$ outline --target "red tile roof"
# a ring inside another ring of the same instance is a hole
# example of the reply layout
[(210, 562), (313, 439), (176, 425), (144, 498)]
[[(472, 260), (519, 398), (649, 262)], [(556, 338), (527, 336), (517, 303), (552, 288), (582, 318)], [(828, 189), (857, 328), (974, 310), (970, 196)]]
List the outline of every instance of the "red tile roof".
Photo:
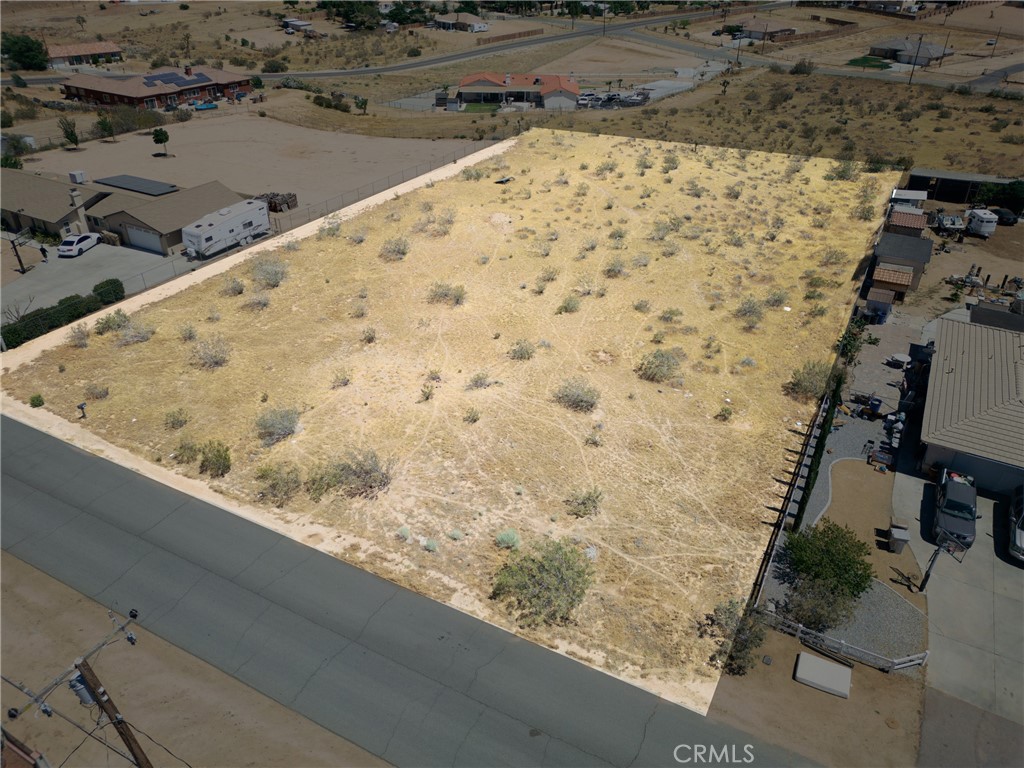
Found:
[(508, 77), (508, 85), (506, 86), (506, 75), (494, 72), (480, 72), (465, 77), (460, 80), (459, 87), (461, 89), (477, 86), (482, 81), (498, 88), (508, 88), (514, 90), (538, 90), (543, 95), (558, 90), (563, 90), (578, 95), (580, 91), (578, 85), (575, 81), (560, 75), (553, 75), (510, 73)]
[(877, 267), (874, 271), (873, 279), (875, 283), (882, 282), (896, 285), (907, 286), (911, 285), (913, 278), (913, 273), (896, 270)]
[(924, 213), (917, 214), (904, 211), (894, 211), (889, 218), (889, 223), (896, 226), (919, 229), (924, 230), (927, 225), (927, 215)]

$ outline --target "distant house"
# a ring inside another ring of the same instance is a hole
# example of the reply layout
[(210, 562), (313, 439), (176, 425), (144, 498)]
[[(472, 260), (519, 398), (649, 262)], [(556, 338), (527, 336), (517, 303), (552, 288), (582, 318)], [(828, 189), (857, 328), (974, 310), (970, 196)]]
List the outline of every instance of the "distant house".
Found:
[(458, 86), (458, 100), (465, 104), (476, 103), (491, 104), (524, 103), (534, 107), (555, 110), (575, 109), (580, 90), (575, 80), (559, 75), (545, 75), (483, 72), (463, 77)]
[(953, 53), (953, 49), (930, 43), (926, 43), (921, 40), (909, 37), (903, 39), (897, 38), (874, 44), (870, 47), (869, 55), (886, 59), (894, 60), (900, 63), (921, 66), (928, 66), (939, 61)]
[(219, 99), (253, 91), (250, 76), (216, 69), (194, 69), (187, 65), (182, 71), (172, 68), (161, 68), (150, 74), (119, 80), (84, 74), (73, 74), (60, 87), (66, 98), (99, 105), (126, 105), (141, 109), (158, 109), (168, 106), (182, 105), (191, 100)]
[(470, 13), (451, 13), (440, 15), (434, 17), (434, 21), (438, 29), (453, 31), (484, 32), (489, 30), (488, 24), (480, 17)]
[[(941, 466), (972, 475), (979, 487), (991, 492), (1004, 493), (1024, 482), (1024, 396), (1024, 329), (1023, 302), (1017, 300), (1011, 308), (982, 308), (970, 311), (969, 320), (962, 319), (962, 309), (938, 319), (920, 440), (926, 446), (923, 465), (927, 467)], [(991, 322), (996, 315), (999, 323)]]
[(761, 19), (752, 18), (741, 20), (728, 20), (730, 26), (742, 24), (742, 32), (745, 37), (756, 40), (762, 40), (766, 39), (770, 41), (797, 33), (797, 29), (789, 23), (765, 18)]
[(927, 214), (921, 210), (900, 204), (891, 206), (884, 228), (886, 232), (913, 237), (922, 237), (927, 227)]
[(283, 29), (291, 29), (299, 33), (312, 28), (312, 22), (305, 20), (290, 18), (289, 19), (285, 19), (281, 22)]
[(60, 237), (89, 231), (85, 216), (85, 208), (106, 196), (103, 191), (36, 174), (30, 171), (4, 168), (0, 170), (0, 215), (5, 229), (16, 232), (27, 229), (43, 232)]
[(109, 42), (91, 42), (67, 45), (48, 45), (47, 50), (50, 66), (54, 68), (106, 63), (122, 60), (122, 49), (116, 44)]
[[(875, 264), (875, 271), (872, 287), (888, 288), (904, 294), (909, 290), (916, 290), (931, 258), (933, 243), (929, 238), (883, 232), (874, 250)], [(909, 282), (900, 291), (891, 285), (879, 285), (879, 270), (883, 271), (881, 283), (891, 282), (896, 286), (906, 281), (907, 269), (911, 270)], [(890, 273), (894, 271), (901, 273), (900, 277)]]

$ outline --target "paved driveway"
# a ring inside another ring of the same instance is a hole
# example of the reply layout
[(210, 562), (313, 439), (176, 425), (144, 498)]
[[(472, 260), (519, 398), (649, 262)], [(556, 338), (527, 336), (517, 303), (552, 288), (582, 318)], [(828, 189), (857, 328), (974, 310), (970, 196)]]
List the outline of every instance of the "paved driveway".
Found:
[[(929, 686), (1020, 725), (1024, 725), (1024, 568), (1007, 555), (1007, 504), (979, 497), (980, 520), (976, 542), (960, 563), (941, 553), (927, 585), (930, 655), (926, 669)], [(923, 572), (935, 548), (930, 531), (933, 522), (934, 484), (901, 473), (896, 475), (893, 496), (893, 507), (896, 514), (913, 521), (910, 545)]]

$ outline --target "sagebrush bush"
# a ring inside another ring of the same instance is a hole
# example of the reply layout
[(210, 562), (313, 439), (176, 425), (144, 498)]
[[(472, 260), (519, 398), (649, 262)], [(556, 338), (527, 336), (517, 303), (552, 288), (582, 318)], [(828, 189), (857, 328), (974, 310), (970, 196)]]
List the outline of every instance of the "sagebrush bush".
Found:
[(253, 263), (250, 270), (251, 277), (255, 283), (264, 289), (270, 289), (278, 287), (287, 277), (289, 266), (284, 260), (272, 255), (266, 255), (257, 258)]
[(580, 309), (581, 304), (579, 296), (575, 294), (571, 294), (566, 297), (556, 309), (556, 314), (575, 313)]
[(470, 424), (474, 424), (479, 421), (481, 415), (479, 410), (475, 408), (469, 408), (466, 412), (463, 418), (464, 422)]
[(194, 346), (191, 353), (192, 364), (201, 368), (212, 369), (222, 367), (228, 363), (231, 353), (231, 347), (224, 337), (218, 334), (210, 338), (198, 341)]
[(569, 622), (575, 609), (582, 603), (592, 579), (591, 565), (585, 555), (568, 540), (542, 542), (534, 553), (516, 553), (497, 573), (491, 598), (508, 602), (518, 622), (526, 627), (540, 624), (564, 624)]
[(751, 296), (743, 300), (738, 308), (734, 312), (735, 316), (743, 320), (744, 329), (753, 330), (763, 318), (764, 312), (761, 302)]
[(193, 341), (197, 338), (197, 331), (194, 325), (190, 323), (186, 323), (179, 327), (179, 335), (182, 340), (186, 342)]
[(464, 303), (466, 295), (466, 288), (462, 285), (453, 285), (446, 283), (438, 282), (434, 282), (431, 286), (428, 293), (428, 303), (446, 303), (454, 306), (458, 306)]
[(296, 492), (302, 487), (302, 483), (299, 468), (290, 462), (278, 464), (270, 464), (259, 467), (256, 472), (256, 479), (261, 482), (261, 494), (277, 506), (281, 506), (293, 497)]
[(397, 238), (388, 239), (383, 245), (380, 252), (380, 256), (384, 261), (393, 262), (401, 261), (408, 254), (409, 248), (409, 242), (404, 238), (401, 237)]
[(130, 321), (129, 317), (122, 309), (116, 309), (114, 312), (99, 319), (95, 326), (95, 332), (99, 335), (103, 335), (109, 332), (117, 331), (125, 327)]
[(285, 408), (281, 409), (270, 409), (260, 414), (256, 419), (255, 424), (258, 436), (265, 447), (269, 447), (293, 434), (298, 426), (299, 414), (297, 409)]
[(535, 347), (532, 343), (525, 339), (519, 339), (512, 346), (508, 354), (511, 359), (516, 360), (530, 360), (535, 353)]
[(655, 350), (642, 358), (635, 370), (640, 379), (657, 383), (666, 382), (677, 374), (680, 364), (678, 356), (672, 352), (661, 350)]
[(116, 342), (117, 346), (127, 346), (148, 341), (156, 331), (150, 326), (148, 326), (137, 320), (133, 320), (120, 328)]
[(592, 411), (596, 406), (600, 395), (598, 391), (589, 385), (587, 381), (579, 377), (565, 380), (553, 393), (554, 401), (574, 411), (585, 412)]
[(588, 517), (598, 512), (603, 493), (597, 486), (584, 490), (579, 490), (572, 492), (568, 498), (564, 500), (569, 514), (578, 518)]
[(221, 288), (221, 294), (227, 296), (234, 296), (241, 295), (245, 289), (245, 285), (243, 281), (236, 277), (226, 277)]
[(363, 331), (361, 335), (361, 339), (363, 343), (370, 344), (375, 342), (377, 337), (375, 328), (371, 327), (366, 327)]
[(109, 394), (109, 388), (108, 386), (95, 383), (91, 383), (86, 385), (84, 390), (84, 394), (87, 400), (101, 400), (107, 398)]
[(166, 413), (164, 420), (165, 428), (172, 430), (182, 429), (190, 420), (190, 414), (185, 408), (181, 407)]
[(351, 381), (349, 374), (343, 370), (335, 372), (332, 378), (331, 389), (335, 389), (347, 387)]
[(809, 400), (818, 398), (824, 393), (828, 385), (831, 374), (831, 367), (829, 363), (824, 361), (807, 361), (800, 368), (794, 371), (790, 380), (785, 386), (786, 393), (798, 400)]
[(258, 312), (268, 307), (270, 303), (270, 298), (268, 294), (262, 291), (252, 295), (241, 304), (242, 309)]
[(90, 335), (90, 331), (84, 322), (76, 325), (69, 329), (66, 338), (69, 345), (75, 348), (83, 349), (88, 347), (88, 342)]
[(627, 274), (624, 261), (616, 256), (606, 264), (602, 271), (605, 277), (612, 278), (622, 277)]
[(467, 389), (481, 389), (490, 387), (494, 383), (486, 372), (480, 372), (472, 376), (467, 386)]
[(305, 487), (313, 501), (319, 501), (322, 497), (338, 488), (347, 496), (354, 497), (373, 498), (387, 489), (390, 484), (395, 463), (393, 460), (381, 461), (375, 451), (367, 450), (362, 452), (350, 452), (345, 459), (337, 459), (321, 463), (313, 467), (308, 474)]
[(788, 298), (788, 293), (784, 290), (778, 289), (770, 292), (764, 301), (764, 305), (774, 308), (784, 305)]
[(175, 460), (179, 463), (186, 464), (191, 463), (199, 458), (201, 451), (200, 446), (191, 440), (183, 439), (175, 450), (174, 455)]
[(516, 530), (509, 528), (498, 533), (495, 538), (496, 545), (500, 548), (514, 550), (519, 548), (521, 541), (520, 536)]

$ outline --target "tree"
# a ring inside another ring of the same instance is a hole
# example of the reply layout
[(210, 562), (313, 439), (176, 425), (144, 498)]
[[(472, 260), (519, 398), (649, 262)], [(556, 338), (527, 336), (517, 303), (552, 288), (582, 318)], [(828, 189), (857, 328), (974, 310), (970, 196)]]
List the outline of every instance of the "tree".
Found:
[(729, 675), (742, 676), (757, 663), (755, 653), (764, 640), (765, 634), (764, 628), (753, 611), (745, 611), (743, 603), (738, 600), (731, 600), (717, 604), (713, 613), (706, 614), (704, 621), (699, 624), (698, 631), (699, 637), (712, 637), (717, 641), (717, 647), (709, 660), (713, 665), (723, 668)]
[(251, 76), (250, 79), (251, 85), (254, 90), (260, 90), (264, 88), (264, 83), (262, 79), (258, 76)]
[(525, 626), (535, 626), (539, 624), (564, 624), (569, 622), (574, 611), (582, 602), (593, 578), (590, 562), (582, 552), (568, 540), (542, 542), (532, 553), (515, 553), (496, 575), (491, 599), (508, 601), (518, 621)]
[(83, 32), (87, 21), (87, 19), (79, 14), (75, 19), (75, 21), (80, 27)]
[(44, 44), (40, 41), (25, 35), (17, 35), (3, 31), (0, 35), (0, 53), (9, 60), (13, 68), (37, 71), (42, 71), (48, 69), (48, 58)]
[(80, 141), (75, 120), (67, 117), (60, 117), (58, 120), (58, 126), (67, 142), (72, 145), (77, 149), (79, 145)]
[(361, 110), (363, 115), (367, 115), (368, 102), (368, 98), (359, 96), (354, 96), (353, 98), (355, 105), (357, 109)]
[(23, 169), (23, 164), (20, 158), (9, 154), (4, 154), (0, 159), (0, 167), (15, 169)]
[(13, 127), (13, 115), (5, 109), (0, 112), (0, 128), (8, 128)]
[(191, 54), (191, 44), (192, 38), (191, 33), (186, 32), (182, 38), (182, 46), (184, 49), (184, 54), (186, 58), (190, 58)]
[(163, 145), (164, 150), (163, 154), (167, 156), (167, 145), (169, 140), (169, 136), (167, 131), (161, 128), (155, 128), (152, 133), (152, 137), (155, 144), (159, 145)]
[(1006, 184), (998, 184), (986, 183), (981, 185), (976, 196), (977, 202), (1007, 208), (1017, 215), (1024, 210), (1024, 181), (1016, 180)]
[(327, 9), (329, 13), (333, 11), (334, 15), (341, 18), (345, 23), (354, 25), (355, 29), (361, 29), (372, 30), (377, 28), (381, 20), (378, 4), (364, 0), (353, 2), (334, 0), (320, 0), (318, 7)]
[(270, 59), (265, 61), (262, 67), (262, 73), (282, 73), (288, 71), (288, 65), (284, 62), (278, 59)]
[(813, 527), (790, 534), (782, 550), (782, 562), (791, 579), (819, 582), (828, 586), (833, 595), (843, 595), (856, 599), (871, 586), (874, 573), (868, 558), (870, 553), (870, 546), (859, 539), (849, 527), (839, 525), (826, 518)]
[(98, 116), (95, 128), (100, 135), (109, 139), (115, 142), (116, 128), (108, 112), (102, 110)]

